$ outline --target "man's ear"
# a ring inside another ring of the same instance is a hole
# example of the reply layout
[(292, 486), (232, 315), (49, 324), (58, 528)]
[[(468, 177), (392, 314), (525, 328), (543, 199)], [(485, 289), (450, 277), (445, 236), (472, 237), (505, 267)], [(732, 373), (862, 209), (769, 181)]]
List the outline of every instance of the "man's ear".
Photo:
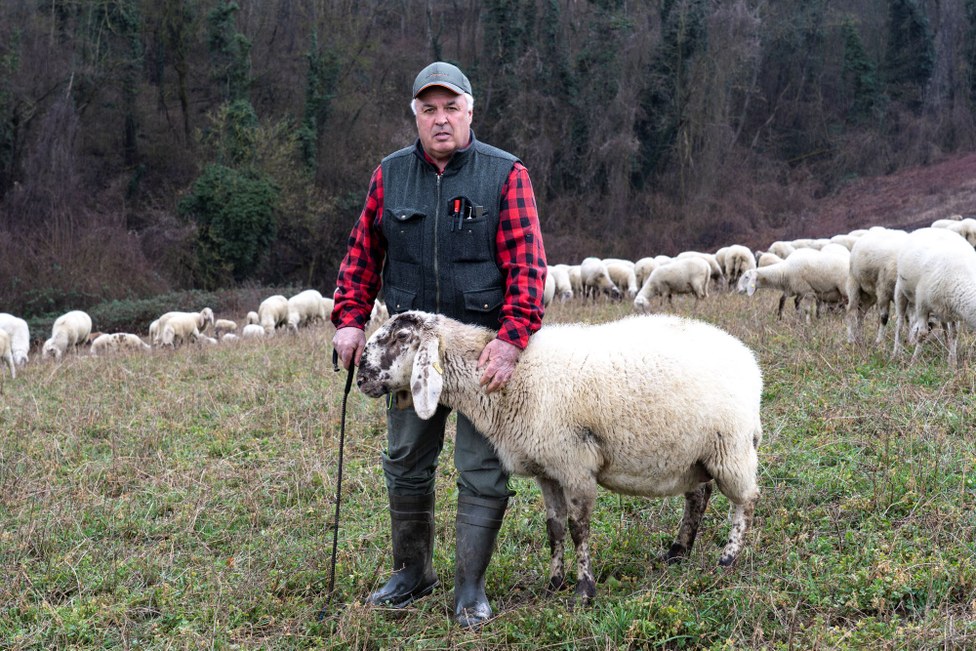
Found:
[(439, 359), (439, 341), (437, 335), (429, 334), (422, 339), (414, 360), (410, 383), (414, 409), (420, 418), (424, 420), (430, 419), (436, 411), (443, 386), (443, 377)]

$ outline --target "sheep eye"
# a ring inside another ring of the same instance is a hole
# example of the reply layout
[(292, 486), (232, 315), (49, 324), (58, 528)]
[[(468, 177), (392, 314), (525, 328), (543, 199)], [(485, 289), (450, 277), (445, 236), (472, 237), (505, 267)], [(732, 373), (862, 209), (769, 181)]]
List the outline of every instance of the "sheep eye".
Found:
[(406, 341), (409, 337), (409, 331), (405, 330), (400, 330), (396, 332), (395, 337), (396, 340), (402, 342)]

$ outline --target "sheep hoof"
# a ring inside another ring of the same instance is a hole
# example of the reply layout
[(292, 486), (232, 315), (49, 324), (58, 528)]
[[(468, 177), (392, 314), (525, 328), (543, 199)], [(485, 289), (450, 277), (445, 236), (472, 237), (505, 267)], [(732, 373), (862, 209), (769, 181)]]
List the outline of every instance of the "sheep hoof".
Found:
[(573, 604), (578, 604), (585, 607), (592, 603), (596, 595), (596, 588), (595, 583), (591, 580), (582, 580), (577, 583), (574, 594), (573, 600)]
[(685, 546), (676, 542), (672, 544), (665, 557), (666, 564), (676, 564), (682, 561), (687, 554), (688, 550)]
[(737, 555), (723, 554), (719, 561), (719, 566), (727, 568), (733, 566), (737, 559)]
[(568, 587), (565, 581), (565, 578), (561, 576), (551, 576), (546, 588), (547, 592), (553, 593), (564, 590)]

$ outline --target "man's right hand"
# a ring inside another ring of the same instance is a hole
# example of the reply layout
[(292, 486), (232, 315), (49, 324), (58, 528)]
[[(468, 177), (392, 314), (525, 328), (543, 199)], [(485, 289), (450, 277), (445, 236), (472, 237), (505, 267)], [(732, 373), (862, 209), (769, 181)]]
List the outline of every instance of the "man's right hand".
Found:
[(344, 369), (348, 370), (351, 363), (357, 367), (364, 349), (366, 340), (364, 331), (358, 328), (352, 327), (344, 327), (338, 329), (335, 334), (332, 341), (333, 346), (336, 351)]

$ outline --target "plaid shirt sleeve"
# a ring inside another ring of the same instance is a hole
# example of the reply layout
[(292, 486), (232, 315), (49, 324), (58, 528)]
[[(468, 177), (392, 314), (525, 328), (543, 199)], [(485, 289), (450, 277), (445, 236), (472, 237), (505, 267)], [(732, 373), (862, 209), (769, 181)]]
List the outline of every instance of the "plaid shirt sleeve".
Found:
[(520, 163), (515, 163), (503, 189), (500, 205), (499, 226), (496, 240), (498, 263), (506, 279), (506, 293), (500, 316), (501, 323), (498, 338), (523, 349), (528, 344), (529, 336), (541, 327), (544, 311), (543, 296), (547, 270), (547, 265), (534, 194), (527, 169)]
[(380, 225), (383, 209), (383, 190), (381, 169), (378, 165), (373, 174), (364, 208), (348, 239), (348, 250), (339, 268), (334, 308), (330, 319), (336, 328), (349, 327), (365, 328), (370, 316), (372, 307), (381, 285), (381, 272), (385, 258), (386, 244)]

